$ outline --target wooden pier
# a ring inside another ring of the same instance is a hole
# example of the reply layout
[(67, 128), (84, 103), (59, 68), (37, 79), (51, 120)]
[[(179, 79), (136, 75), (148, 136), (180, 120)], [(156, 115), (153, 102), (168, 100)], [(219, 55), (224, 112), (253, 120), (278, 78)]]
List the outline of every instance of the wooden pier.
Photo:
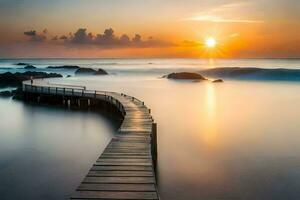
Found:
[(23, 91), (25, 99), (39, 102), (46, 98), (57, 103), (70, 107), (73, 105), (78, 106), (96, 107), (99, 103), (104, 102), (113, 107), (112, 112), (118, 112), (121, 116), (123, 120), (120, 127), (104, 151), (96, 161), (70, 199), (104, 199), (109, 200), (113, 199), (132, 200), (150, 200), (159, 199), (155, 174), (157, 158), (157, 137), (156, 135), (157, 129), (149, 110), (144, 103), (133, 97), (123, 94), (112, 92), (86, 90), (84, 87), (77, 86), (57, 85), (47, 83), (47, 82), (35, 80), (32, 85), (29, 81), (23, 81)]

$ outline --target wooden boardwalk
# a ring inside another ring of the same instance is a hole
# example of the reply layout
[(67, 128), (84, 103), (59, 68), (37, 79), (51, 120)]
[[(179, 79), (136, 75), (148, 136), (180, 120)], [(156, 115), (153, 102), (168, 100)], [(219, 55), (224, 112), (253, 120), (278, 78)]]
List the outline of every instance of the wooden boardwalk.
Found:
[(112, 139), (104, 151), (96, 161), (77, 189), (71, 197), (71, 199), (113, 199), (134, 200), (159, 199), (157, 188), (155, 175), (156, 153), (156, 124), (154, 123), (149, 110), (142, 102), (133, 97), (118, 93), (108, 92), (89, 91), (76, 87), (69, 87), (49, 84), (39, 81), (34, 81), (33, 86), (28, 82), (23, 82), (23, 92), (28, 93), (69, 96), (92, 99), (94, 98), (107, 101), (117, 106), (120, 111), (124, 115), (124, 119), (117, 133)]

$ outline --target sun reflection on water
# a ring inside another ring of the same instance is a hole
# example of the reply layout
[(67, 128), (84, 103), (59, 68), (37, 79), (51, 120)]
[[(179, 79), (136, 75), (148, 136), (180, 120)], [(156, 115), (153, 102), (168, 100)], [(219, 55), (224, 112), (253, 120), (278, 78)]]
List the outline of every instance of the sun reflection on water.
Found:
[(205, 123), (203, 123), (204, 127), (202, 135), (203, 142), (209, 147), (213, 147), (217, 145), (217, 141), (218, 131), (216, 116), (216, 107), (217, 103), (216, 100), (215, 85), (208, 83), (205, 87)]

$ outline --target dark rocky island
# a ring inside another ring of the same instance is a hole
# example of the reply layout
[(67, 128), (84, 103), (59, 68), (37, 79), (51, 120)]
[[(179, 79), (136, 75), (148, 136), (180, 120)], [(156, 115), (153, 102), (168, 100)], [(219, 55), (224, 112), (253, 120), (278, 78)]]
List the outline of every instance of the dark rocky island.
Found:
[(36, 69), (36, 67), (32, 65), (27, 65), (23, 68), (26, 69)]
[(29, 65), (31, 64), (21, 62), (14, 65), (23, 66)]
[(81, 68), (79, 66), (73, 65), (63, 65), (61, 66), (49, 66), (46, 68), (51, 69), (71, 69), (69, 70), (74, 69), (75, 70)]
[(184, 80), (198, 80), (196, 81), (208, 80), (200, 74), (196, 73), (188, 72), (179, 72), (177, 73), (172, 73), (165, 76), (164, 77), (169, 79)]
[(75, 73), (77, 75), (106, 75), (108, 74), (105, 70), (101, 69), (96, 70), (91, 68), (80, 68), (76, 70)]
[(221, 79), (217, 79), (212, 81), (214, 83), (220, 83), (225, 82)]
[(28, 80), (32, 77), (34, 79), (43, 78), (47, 78), (62, 77), (62, 75), (60, 74), (54, 73), (36, 72), (32, 72), (28, 71), (28, 72), (21, 73), (17, 72), (18, 73), (12, 73), (8, 72), (0, 74), (0, 87), (16, 87), (21, 86), (22, 82), (23, 81)]
[(95, 74), (96, 75), (108, 75), (108, 73), (104, 70), (100, 68), (100, 69), (97, 70)]
[(204, 70), (200, 71), (201, 74), (215, 78), (227, 78), (243, 80), (261, 80), (282, 81), (300, 81), (300, 69), (285, 69), (281, 68), (271, 69), (261, 68), (249, 67), (245, 68), (239, 67), (224, 67), (222, 68), (216, 68)]

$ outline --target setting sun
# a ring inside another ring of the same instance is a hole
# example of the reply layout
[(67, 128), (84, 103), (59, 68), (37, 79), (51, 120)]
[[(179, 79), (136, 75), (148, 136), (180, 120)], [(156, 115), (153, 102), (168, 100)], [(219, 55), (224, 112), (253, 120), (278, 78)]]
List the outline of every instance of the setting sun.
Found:
[(205, 41), (205, 43), (206, 47), (210, 48), (214, 48), (216, 46), (217, 42), (214, 38), (210, 37), (211, 38), (207, 38)]

